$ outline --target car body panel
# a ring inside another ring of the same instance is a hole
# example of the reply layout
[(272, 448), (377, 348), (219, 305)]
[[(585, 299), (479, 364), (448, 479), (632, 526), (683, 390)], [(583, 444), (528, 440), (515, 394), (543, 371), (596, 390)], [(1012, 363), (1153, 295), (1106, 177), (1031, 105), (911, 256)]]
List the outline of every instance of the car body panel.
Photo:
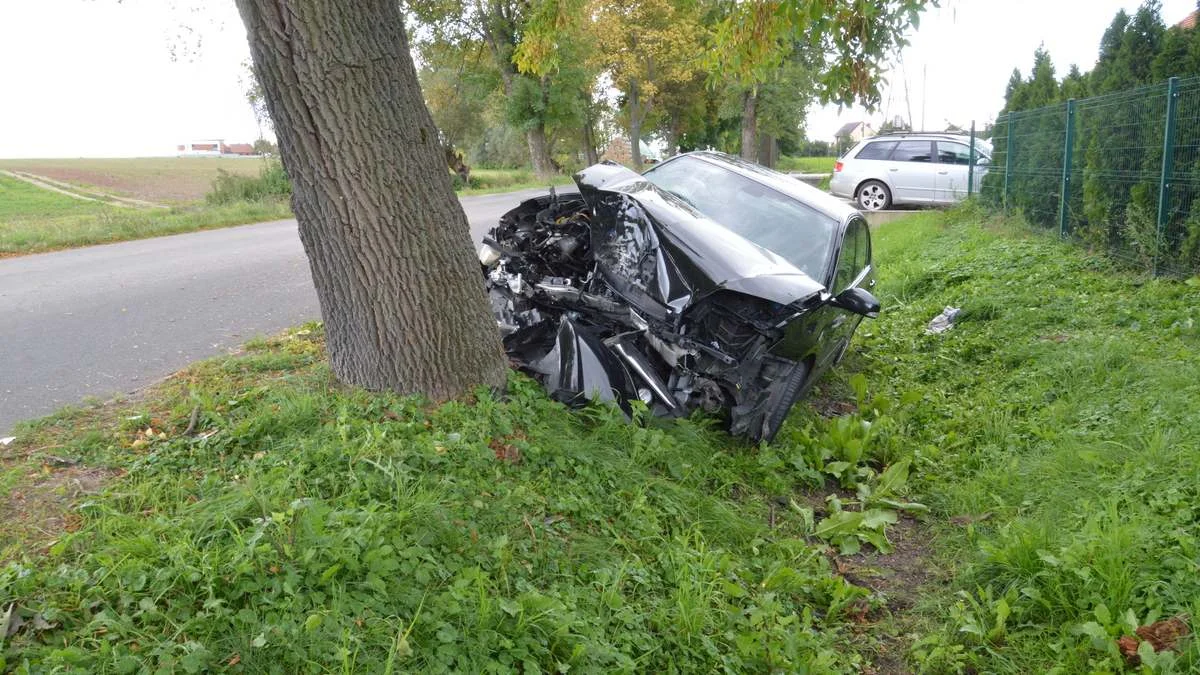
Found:
[[(753, 191), (769, 204), (801, 204), (809, 211), (781, 210), (773, 214), (820, 213), (820, 221), (805, 220), (794, 235), (811, 237), (795, 245), (818, 256), (816, 280), (790, 260), (744, 237), (763, 232), (713, 220), (684, 199), (652, 182), (669, 174), (647, 177), (610, 163), (588, 167), (575, 175), (579, 193), (554, 193), (525, 201), (504, 216), (486, 239), (480, 258), (490, 300), (508, 353), (521, 368), (538, 378), (556, 399), (574, 403), (590, 399), (614, 401), (628, 410), (627, 400), (640, 400), (661, 416), (725, 410), (731, 433), (769, 439), (794, 401), (781, 394), (791, 372), (814, 380), (841, 356), (861, 316), (847, 313), (831, 291), (845, 260), (869, 255), (869, 232), (860, 213), (837, 200), (791, 178), (715, 153), (694, 153), (685, 156), (719, 169), (715, 178), (745, 188), (747, 180), (771, 192)], [(701, 166), (672, 159), (657, 166), (692, 172)], [(856, 283), (873, 284), (874, 270), (867, 258)], [(746, 203), (741, 223), (757, 218), (759, 204)], [(854, 308), (873, 317), (879, 303), (867, 293), (874, 309)], [(853, 233), (849, 248), (842, 242), (848, 231)]]
[[(869, 180), (879, 180), (888, 187), (894, 205), (952, 204), (967, 198), (968, 166), (957, 159), (951, 160), (941, 152), (943, 144), (969, 153), (969, 138), (955, 134), (921, 133), (910, 133), (871, 137), (859, 142), (839, 160), (843, 170), (834, 173), (830, 183), (830, 191), (833, 195), (854, 200), (859, 187)], [(898, 157), (904, 144), (929, 144), (928, 161), (901, 161)], [(984, 158), (984, 163), (976, 165), (975, 176), (976, 190), (981, 186), (990, 158), (990, 145), (977, 139), (975, 154), (977, 158)], [(896, 144), (886, 159), (859, 158), (860, 154), (868, 157), (879, 144)]]

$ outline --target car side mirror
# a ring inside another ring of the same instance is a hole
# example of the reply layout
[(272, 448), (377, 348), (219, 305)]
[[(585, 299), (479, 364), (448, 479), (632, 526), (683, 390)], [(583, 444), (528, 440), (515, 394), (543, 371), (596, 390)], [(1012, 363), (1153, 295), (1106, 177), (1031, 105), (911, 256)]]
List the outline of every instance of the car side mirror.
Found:
[(986, 157), (979, 157), (976, 161), (976, 165), (983, 166), (990, 165), (990, 159)]
[(829, 301), (829, 305), (869, 318), (877, 318), (881, 307), (879, 300), (871, 293), (865, 289), (857, 287), (852, 287), (843, 291)]

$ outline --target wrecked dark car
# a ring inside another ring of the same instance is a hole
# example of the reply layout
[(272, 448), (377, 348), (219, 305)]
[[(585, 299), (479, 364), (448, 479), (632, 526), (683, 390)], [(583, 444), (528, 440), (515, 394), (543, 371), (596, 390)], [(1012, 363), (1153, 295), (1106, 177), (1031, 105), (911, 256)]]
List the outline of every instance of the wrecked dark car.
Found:
[(486, 285), (508, 356), (559, 400), (575, 404), (591, 399), (612, 401), (630, 411), (630, 401), (640, 400), (657, 416), (684, 416), (698, 410), (724, 416), (730, 433), (768, 442), (775, 436), (792, 405), (843, 355), (861, 318), (878, 316), (879, 303), (869, 290), (875, 283), (868, 226), (859, 212), (815, 188), (784, 175), (718, 152), (697, 152), (671, 158), (642, 175), (615, 164), (601, 163), (574, 175), (579, 192), (552, 193), (528, 200), (503, 216), (479, 249)]

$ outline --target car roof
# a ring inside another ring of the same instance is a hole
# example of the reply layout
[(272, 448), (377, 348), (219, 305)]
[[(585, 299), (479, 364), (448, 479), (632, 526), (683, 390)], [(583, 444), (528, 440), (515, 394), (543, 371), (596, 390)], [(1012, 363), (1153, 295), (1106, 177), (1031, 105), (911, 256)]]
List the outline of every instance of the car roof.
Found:
[(811, 185), (792, 177), (740, 158), (721, 152), (705, 150), (680, 154), (662, 162), (658, 166), (668, 163), (682, 157), (693, 157), (724, 168), (768, 187), (800, 202), (843, 224), (852, 216), (860, 215), (859, 211), (849, 204)]

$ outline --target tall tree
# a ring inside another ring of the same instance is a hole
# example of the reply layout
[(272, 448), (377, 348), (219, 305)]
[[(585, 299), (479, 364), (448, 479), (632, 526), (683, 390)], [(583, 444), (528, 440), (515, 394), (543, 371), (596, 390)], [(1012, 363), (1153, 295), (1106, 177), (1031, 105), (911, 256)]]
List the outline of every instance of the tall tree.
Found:
[(757, 108), (759, 88), (776, 77), (780, 66), (802, 45), (812, 53), (825, 56), (817, 83), (818, 97), (824, 102), (877, 104), (879, 97), (879, 84), (886, 56), (905, 43), (904, 33), (910, 25), (917, 25), (921, 9), (932, 0), (757, 0), (753, 2), (721, 0), (723, 16), (716, 24), (708, 60), (711, 82), (724, 84), (731, 80), (742, 88), (741, 156), (752, 161), (757, 158)]
[(579, 9), (585, 0), (408, 0), (406, 7), (429, 39), (460, 43), (482, 40), (500, 76), (510, 123), (520, 128), (525, 135), (533, 169), (540, 175), (551, 175), (555, 169), (551, 153), (551, 139), (554, 128), (582, 124), (582, 112), (578, 104), (587, 76), (582, 69), (586, 61), (578, 51), (587, 46), (575, 31), (584, 17)]
[(459, 395), (478, 385), (502, 386), (507, 372), (495, 325), (482, 294), (465, 215), (453, 194), (433, 122), (423, 101), (399, 7), (393, 0), (236, 0), (247, 31), (251, 55), (277, 132), (282, 160), (294, 186), (292, 203), (324, 318), (330, 362), (336, 376), (346, 383), (372, 389), (424, 394), (438, 401)]
[(645, 126), (657, 109), (663, 90), (668, 86), (689, 81), (701, 68), (700, 54), (703, 35), (699, 5), (693, 0), (630, 0), (623, 3), (605, 1), (595, 2), (593, 12), (601, 62), (611, 77), (613, 85), (621, 94), (634, 166), (642, 166), (640, 146)]

